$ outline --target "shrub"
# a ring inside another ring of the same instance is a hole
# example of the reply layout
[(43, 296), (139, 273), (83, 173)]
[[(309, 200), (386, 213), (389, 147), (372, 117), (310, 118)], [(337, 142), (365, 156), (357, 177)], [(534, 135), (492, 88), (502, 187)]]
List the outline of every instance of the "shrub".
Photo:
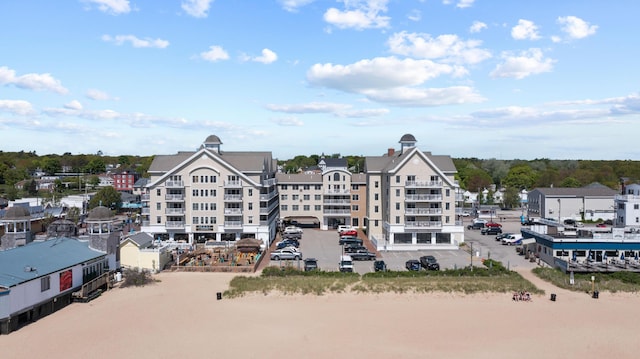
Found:
[(124, 280), (120, 287), (137, 286), (143, 286), (157, 281), (151, 277), (151, 271), (144, 269), (132, 268), (134, 269), (124, 269), (123, 274)]

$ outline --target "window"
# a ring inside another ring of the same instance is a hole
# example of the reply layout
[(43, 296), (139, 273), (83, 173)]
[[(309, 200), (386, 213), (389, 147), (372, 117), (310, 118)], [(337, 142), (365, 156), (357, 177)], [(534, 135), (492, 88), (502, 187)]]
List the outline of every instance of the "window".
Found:
[(161, 203), (157, 202), (159, 203), (156, 203), (156, 208), (157, 210), (161, 210)]
[(303, 211), (310, 211), (310, 205), (304, 205), (303, 207)]
[(198, 209), (198, 203), (192, 203), (192, 210), (197, 211)]
[(352, 211), (357, 211), (359, 210), (359, 206), (357, 205), (352, 205)]
[(378, 220), (374, 220), (374, 227), (378, 227), (379, 225), (379, 221)]
[(199, 224), (199, 217), (192, 217), (192, 223), (196, 225)]
[(379, 188), (379, 183), (380, 182), (376, 181), (374, 183), (374, 188)]
[(156, 219), (156, 223), (159, 224), (161, 223), (161, 216), (157, 216)]
[(310, 200), (310, 195), (306, 194), (304, 196), (303, 194), (303, 199), (307, 201)]
[(380, 194), (376, 193), (374, 195), (374, 200), (378, 201), (377, 200), (379, 199), (379, 195)]
[(292, 211), (299, 211), (299, 206), (297, 205), (292, 205)]
[(398, 175), (395, 176), (396, 183), (400, 183), (400, 176)]
[(340, 174), (338, 173), (334, 173), (333, 178), (334, 181), (340, 181)]
[(248, 216), (248, 223), (251, 224), (253, 223), (253, 216)]
[(450, 209), (450, 203), (445, 203), (445, 209), (448, 210)]
[(217, 221), (216, 217), (210, 217), (210, 220), (211, 224), (216, 224), (217, 222)]
[(287, 190), (288, 189), (288, 185), (284, 184), (286, 185), (282, 185), (281, 188), (283, 190)]
[(286, 211), (288, 210), (288, 206), (286, 205), (281, 205), (281, 207), (282, 211)]
[(400, 210), (400, 203), (398, 202), (395, 203), (396, 210)]
[(322, 189), (322, 185), (315, 185), (315, 190), (321, 190)]
[(299, 190), (299, 185), (292, 185), (292, 190)]
[(198, 183), (198, 176), (192, 176), (192, 182), (194, 183)]
[(46, 276), (41, 278), (41, 293), (50, 289), (50, 276)]
[(198, 193), (199, 193), (197, 189), (193, 189), (192, 192), (192, 196), (194, 197), (198, 197)]
[(356, 191), (359, 190), (359, 185), (357, 184), (352, 184), (352, 186), (351, 184), (352, 190)]
[(376, 205), (374, 208), (374, 212), (377, 213), (379, 213), (379, 206)]
[(319, 201), (321, 200), (321, 196), (320, 194), (316, 194), (315, 196), (314, 194), (314, 200)]
[(254, 189), (248, 189), (248, 196), (252, 196), (253, 190)]
[(352, 201), (358, 201), (359, 199), (359, 195), (357, 194), (353, 194), (352, 197)]
[(292, 196), (292, 200), (294, 200), (294, 201), (299, 199), (299, 195), (295, 194), (293, 195)]
[(217, 181), (217, 176), (210, 176), (210, 182), (212, 183), (216, 183)]
[(450, 189), (446, 189), (445, 194), (448, 198), (450, 195)]
[(251, 203), (248, 203), (248, 210), (253, 210), (253, 203), (249, 202)]
[(634, 204), (634, 209), (637, 210), (638, 210), (640, 205), (638, 204)]
[(282, 194), (281, 196), (281, 200), (286, 200), (288, 199), (288, 195), (286, 194)]
[(396, 216), (395, 219), (395, 223), (398, 224), (400, 223), (400, 216)]
[(156, 194), (157, 192), (157, 196), (161, 196), (161, 189), (157, 189)]
[(310, 190), (310, 185), (304, 185), (303, 188), (305, 190)]
[(209, 193), (208, 189), (205, 189), (204, 195), (205, 197), (209, 195)]
[(401, 190), (400, 189), (396, 189), (396, 197), (400, 197), (401, 193)]
[(321, 209), (321, 205), (315, 205), (314, 208), (315, 211), (320, 211)]
[(213, 189), (211, 191), (211, 196), (214, 197), (217, 195), (217, 190)]
[(448, 223), (446, 224), (450, 223), (450, 217), (449, 216), (445, 216), (445, 223)]
[(212, 211), (218, 210), (217, 209), (217, 204), (215, 203), (211, 203), (211, 206), (210, 207)]

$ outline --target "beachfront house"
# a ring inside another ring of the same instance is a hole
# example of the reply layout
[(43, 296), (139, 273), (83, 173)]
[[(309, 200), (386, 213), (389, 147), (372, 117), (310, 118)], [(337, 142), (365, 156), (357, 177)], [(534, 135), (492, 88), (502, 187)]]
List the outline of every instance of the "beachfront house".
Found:
[(153, 272), (158, 272), (162, 270), (167, 263), (171, 261), (171, 249), (166, 245), (154, 240), (151, 234), (143, 232), (139, 232), (134, 234), (128, 235), (120, 242), (120, 266), (127, 268), (131, 268), (144, 269)]

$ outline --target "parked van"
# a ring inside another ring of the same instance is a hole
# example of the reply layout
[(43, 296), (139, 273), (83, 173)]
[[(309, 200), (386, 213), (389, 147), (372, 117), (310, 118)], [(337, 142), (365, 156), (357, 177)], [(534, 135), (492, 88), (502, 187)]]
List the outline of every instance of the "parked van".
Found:
[(342, 255), (340, 258), (339, 267), (339, 271), (342, 272), (353, 272), (353, 263), (352, 259), (350, 255)]
[(501, 240), (503, 245), (515, 245), (519, 243), (522, 239), (523, 238), (522, 235), (518, 234), (512, 234), (505, 237)]

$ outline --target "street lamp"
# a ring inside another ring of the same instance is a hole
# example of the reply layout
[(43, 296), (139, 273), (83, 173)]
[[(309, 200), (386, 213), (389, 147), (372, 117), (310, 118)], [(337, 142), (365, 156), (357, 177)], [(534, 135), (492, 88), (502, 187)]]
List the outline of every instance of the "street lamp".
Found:
[(560, 225), (561, 221), (561, 199), (559, 198), (557, 199), (558, 203), (558, 222)]

